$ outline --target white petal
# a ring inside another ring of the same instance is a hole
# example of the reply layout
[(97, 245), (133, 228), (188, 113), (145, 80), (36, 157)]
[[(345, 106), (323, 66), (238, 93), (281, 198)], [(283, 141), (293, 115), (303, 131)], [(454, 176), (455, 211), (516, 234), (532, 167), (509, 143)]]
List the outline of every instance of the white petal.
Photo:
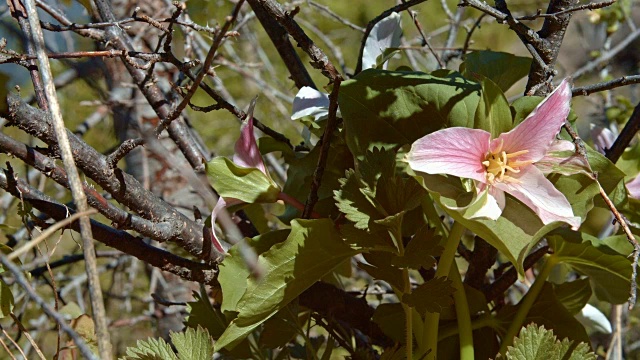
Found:
[(328, 115), (329, 101), (328, 94), (320, 92), (310, 87), (305, 86), (301, 88), (295, 97), (293, 103), (293, 107), (291, 119), (294, 120), (307, 116), (313, 116), (316, 121)]
[(393, 11), (393, 13), (376, 24), (372, 29), (365, 43), (362, 58), (362, 70), (377, 67), (377, 62), (378, 56), (382, 55), (387, 49), (399, 47), (401, 43), (400, 40), (402, 34), (401, 23), (401, 15)]
[(606, 316), (599, 310), (590, 304), (586, 304), (581, 311), (577, 316), (577, 318), (585, 327), (590, 328), (599, 332), (607, 334), (612, 334), (612, 327), (610, 322)]

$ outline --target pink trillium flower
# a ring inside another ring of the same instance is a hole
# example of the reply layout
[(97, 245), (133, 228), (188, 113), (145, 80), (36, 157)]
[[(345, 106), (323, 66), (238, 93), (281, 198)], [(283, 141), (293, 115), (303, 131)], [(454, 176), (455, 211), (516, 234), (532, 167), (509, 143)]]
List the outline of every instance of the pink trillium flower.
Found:
[(533, 210), (545, 225), (555, 221), (562, 221), (577, 229), (581, 222), (580, 217), (575, 217), (569, 201), (545, 176), (544, 171), (550, 167), (542, 164), (555, 160), (550, 155), (553, 151), (575, 149), (570, 141), (555, 139), (570, 111), (571, 88), (566, 78), (559, 86), (532, 111), (530, 115), (512, 130), (491, 140), (491, 133), (484, 130), (459, 127), (448, 128), (431, 133), (416, 141), (407, 156), (408, 163), (413, 170), (431, 174), (446, 174), (475, 180), (478, 193), (488, 191), (488, 205), (481, 215), (495, 220), (500, 216), (505, 206), (505, 192), (517, 199)]
[[(597, 148), (595, 149), (606, 156), (606, 151), (612, 147), (616, 139), (617, 135), (612, 131), (610, 129), (596, 126), (591, 129), (591, 136), (594, 142), (594, 146)], [(625, 185), (628, 191), (629, 196), (635, 199), (640, 199), (640, 176), (636, 176), (636, 177), (627, 182)]]
[[(235, 152), (232, 161), (238, 166), (246, 168), (254, 168), (258, 169), (264, 174), (273, 182), (267, 170), (257, 144), (254, 133), (253, 118), (253, 110), (255, 106), (255, 98), (251, 104), (247, 114), (247, 121), (241, 126), (241, 134), (234, 147)], [(212, 211), (211, 218), (211, 222), (213, 235), (212, 240), (214, 246), (220, 253), (227, 253), (215, 232), (215, 224), (217, 216), (222, 209), (231, 206), (246, 203), (243, 201), (235, 198), (225, 197), (227, 198), (220, 197)]]

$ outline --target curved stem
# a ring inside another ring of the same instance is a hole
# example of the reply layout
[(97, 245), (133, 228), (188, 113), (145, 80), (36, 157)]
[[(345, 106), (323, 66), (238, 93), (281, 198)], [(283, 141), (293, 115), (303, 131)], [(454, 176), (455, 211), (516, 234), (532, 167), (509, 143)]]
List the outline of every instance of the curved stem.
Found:
[[(295, 198), (281, 191), (278, 196), (278, 199), (281, 200), (295, 208), (301, 212), (305, 211), (304, 210), (304, 204)], [(317, 219), (321, 218), (321, 216), (315, 212), (311, 212), (311, 218)]]
[(525, 296), (520, 302), (518, 309), (502, 341), (499, 352), (504, 356), (508, 346), (512, 344), (513, 340), (517, 335), (521, 328), (530, 310), (542, 289), (551, 271), (558, 261), (558, 257), (552, 255), (547, 258), (542, 269), (536, 278), (533, 284)]
[[(439, 261), (435, 276), (434, 278), (445, 277), (449, 275), (460, 240), (465, 230), (464, 226), (457, 222), (454, 222), (446, 241), (444, 250)], [(440, 314), (427, 312), (425, 316), (425, 324), (423, 332), (423, 335), (425, 347), (424, 351), (430, 351), (426, 358), (429, 360), (434, 360), (437, 355), (438, 329)]]
[(449, 276), (453, 283), (453, 286), (456, 290), (453, 295), (459, 332), (460, 352), (460, 360), (474, 360), (474, 353), (472, 329), (471, 318), (465, 290), (457, 264), (453, 261)]

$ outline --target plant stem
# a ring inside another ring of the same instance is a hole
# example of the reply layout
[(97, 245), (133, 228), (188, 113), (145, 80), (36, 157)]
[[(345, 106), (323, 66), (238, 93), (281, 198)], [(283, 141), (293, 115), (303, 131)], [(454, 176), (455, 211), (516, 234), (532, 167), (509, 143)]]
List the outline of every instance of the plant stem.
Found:
[(506, 332), (501, 344), (499, 353), (504, 356), (508, 346), (512, 344), (513, 340), (517, 335), (521, 328), (532, 306), (537, 298), (554, 266), (555, 266), (558, 261), (557, 257), (551, 254), (546, 260), (540, 272), (536, 278), (533, 284), (525, 296), (520, 302), (519, 306), (514, 318)]
[(471, 319), (466, 294), (458, 267), (455, 261), (452, 264), (449, 276), (453, 283), (453, 285), (456, 290), (453, 295), (459, 332), (460, 354), (460, 360), (474, 360), (474, 353), (472, 329)]
[[(435, 276), (434, 278), (445, 277), (449, 275), (461, 237), (465, 231), (465, 227), (458, 222), (454, 222), (446, 241), (444, 250), (439, 261)], [(425, 324), (423, 334), (425, 347), (424, 352), (431, 350), (425, 359), (432, 360), (436, 359), (437, 353), (438, 333), (438, 329), (440, 314), (427, 312), (425, 316)]]
[[(281, 200), (295, 208), (301, 212), (305, 211), (304, 210), (305, 205), (295, 198), (281, 191), (278, 196), (278, 199)], [(321, 218), (321, 216), (315, 212), (311, 212), (311, 218), (317, 219)]]
[[(402, 293), (398, 295), (404, 311), (406, 321), (405, 322), (406, 327), (405, 330), (405, 338), (406, 356), (407, 360), (413, 360), (413, 311), (410, 306), (402, 302), (402, 295), (411, 293), (411, 281), (408, 268), (403, 268), (403, 277), (404, 287), (401, 291)], [(398, 248), (399, 255), (404, 257), (405, 250), (400, 226), (389, 231)]]

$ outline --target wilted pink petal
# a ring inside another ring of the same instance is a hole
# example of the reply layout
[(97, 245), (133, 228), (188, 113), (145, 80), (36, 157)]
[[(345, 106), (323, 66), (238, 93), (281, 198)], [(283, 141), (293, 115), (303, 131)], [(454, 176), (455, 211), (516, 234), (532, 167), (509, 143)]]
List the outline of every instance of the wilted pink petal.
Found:
[(248, 168), (257, 168), (265, 174), (268, 174), (258, 147), (253, 130), (253, 111), (255, 106), (256, 100), (255, 97), (252, 101), (247, 114), (247, 121), (242, 127), (240, 136), (235, 145), (235, 153), (233, 157), (233, 162), (240, 166)]
[(591, 130), (591, 136), (593, 140), (595, 148), (599, 153), (605, 154), (606, 150), (611, 148), (611, 147), (615, 141), (616, 137), (614, 133), (610, 129), (598, 126), (593, 126)]
[(227, 198), (219, 197), (217, 202), (215, 206), (212, 211), (211, 217), (212, 233), (213, 234), (212, 238), (212, 242), (215, 248), (221, 253), (226, 254), (226, 251), (223, 246), (216, 234), (215, 227), (216, 220), (219, 213), (222, 209), (231, 206), (244, 203), (244, 202), (238, 199), (232, 198)]
[(640, 199), (640, 176), (636, 176), (634, 179), (627, 183), (626, 184), (627, 189), (629, 193), (629, 196), (636, 199)]
[(534, 166), (529, 166), (522, 169), (518, 174), (514, 176), (517, 181), (504, 183), (496, 182), (495, 187), (509, 193), (529, 207), (535, 212), (545, 225), (555, 221), (562, 221), (569, 224), (576, 230), (580, 225), (580, 217), (574, 217), (572, 207), (564, 195), (558, 190), (554, 186), (544, 175), (539, 169)]
[(570, 111), (570, 100), (572, 95), (569, 83), (565, 78), (559, 86), (532, 111), (530, 115), (512, 130), (506, 133), (502, 134), (491, 142), (491, 149), (495, 151), (497, 147), (501, 146), (502, 150), (508, 153), (515, 153), (524, 150), (528, 151), (517, 159), (523, 161), (532, 161), (536, 162), (543, 158), (549, 147), (561, 129)]
[(407, 159), (412, 169), (430, 174), (446, 174), (478, 180), (482, 182), (486, 182), (486, 170), (482, 164), (488, 150), (490, 134), (484, 130), (454, 127), (432, 133), (414, 142), (410, 151), (407, 155)]

